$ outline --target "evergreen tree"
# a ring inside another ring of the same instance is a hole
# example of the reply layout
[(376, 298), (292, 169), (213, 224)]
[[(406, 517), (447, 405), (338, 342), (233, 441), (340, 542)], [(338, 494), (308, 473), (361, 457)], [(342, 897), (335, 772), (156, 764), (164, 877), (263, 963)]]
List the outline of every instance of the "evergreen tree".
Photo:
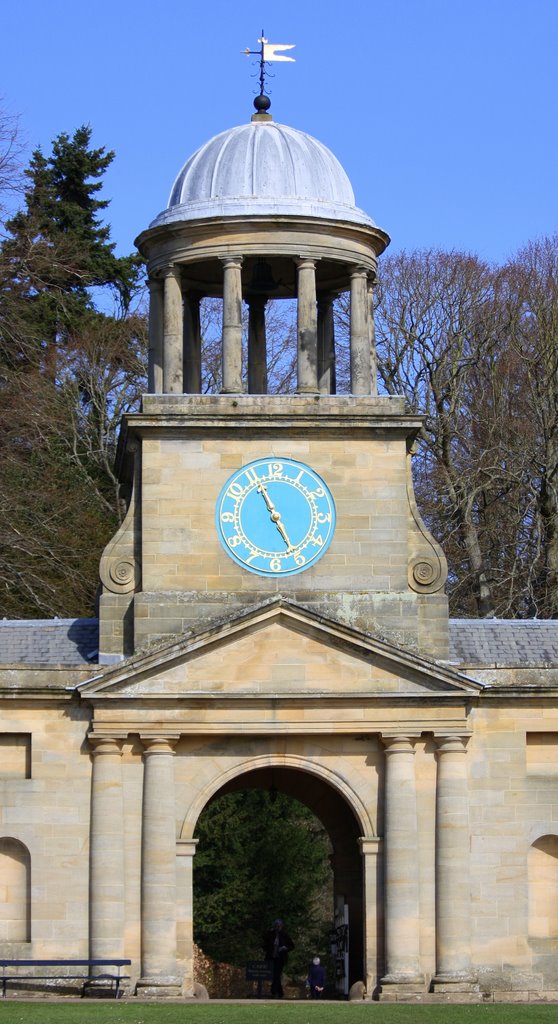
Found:
[(248, 958), (262, 959), (262, 935), (276, 917), (283, 917), (296, 948), (289, 958), (289, 969), (294, 973), (305, 971), (310, 951), (324, 947), (332, 916), (331, 874), (328, 857), (330, 851), (329, 840), (321, 824), (307, 807), (282, 793), (271, 794), (262, 790), (247, 790), (219, 797), (206, 807), (198, 822), (195, 834), (199, 841), (194, 864), (194, 918), (195, 940), (207, 955), (218, 961), (242, 966)]
[(108, 289), (124, 313), (128, 311), (133, 292), (137, 289), (141, 262), (140, 256), (116, 257), (110, 237), (110, 227), (102, 222), (100, 215), (110, 202), (99, 197), (103, 175), (114, 158), (114, 152), (91, 148), (91, 127), (83, 125), (70, 136), (62, 132), (53, 142), (51, 155), (47, 157), (37, 148), (24, 174), (27, 180), (24, 208), (6, 223), (7, 236), (0, 250), (0, 309), (3, 357), (11, 365), (34, 362), (52, 379), (56, 378), (58, 349), (78, 334), (85, 320), (97, 315), (92, 289)]
[(132, 297), (139, 292), (140, 256), (117, 257), (103, 215), (109, 201), (101, 198), (102, 179), (115, 154), (91, 147), (91, 129), (85, 125), (71, 136), (63, 132), (54, 141), (50, 156), (36, 150), (25, 173), (26, 183), (23, 208), (7, 222), (0, 252), (0, 608), (1, 615), (26, 617), (93, 613), (100, 555), (123, 513), (113, 467), (120, 416), (134, 407), (145, 386), (146, 325), (141, 310), (132, 310)]

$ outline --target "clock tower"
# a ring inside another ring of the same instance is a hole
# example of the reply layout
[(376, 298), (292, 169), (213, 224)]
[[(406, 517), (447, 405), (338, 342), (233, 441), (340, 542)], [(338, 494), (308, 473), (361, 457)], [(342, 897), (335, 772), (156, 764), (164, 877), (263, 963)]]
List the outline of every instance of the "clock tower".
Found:
[[(137, 988), (162, 994), (194, 991), (192, 871), (198, 817), (214, 796), (241, 789), (281, 790), (308, 805), (320, 819), (330, 838), (334, 899), (330, 918), (340, 930), (336, 974), (342, 988), (363, 980), (369, 996), (381, 982), (382, 999), (424, 993), (426, 984), (469, 986), (467, 840), (461, 828), (436, 830), (435, 792), (444, 793), (444, 775), (435, 774), (440, 751), (457, 761), (462, 787), (471, 700), (479, 687), (448, 667), (448, 618), (444, 554), (423, 524), (414, 499), (410, 462), (420, 418), (407, 412), (403, 398), (377, 395), (373, 308), (377, 261), (390, 239), (356, 204), (350, 182), (336, 157), (315, 138), (271, 120), (266, 97), (259, 97), (252, 120), (212, 138), (188, 159), (172, 187), (169, 203), (137, 240), (149, 273), (149, 387), (138, 412), (125, 417), (117, 456), (119, 475), (130, 497), (125, 521), (101, 557), (100, 673), (79, 691), (92, 708), (89, 738), (99, 769), (92, 782), (93, 806), (103, 809), (105, 753), (122, 762), (122, 796), (138, 813), (118, 849), (135, 863), (136, 875), (125, 879), (136, 913)], [(91, 948), (97, 957), (115, 949), (117, 926), (103, 882), (103, 850), (111, 819), (95, 812)], [(296, 330), (284, 340), (297, 374), (293, 389), (268, 388), (272, 346), (267, 344), (271, 300), (296, 308)], [(207, 372), (202, 334), (207, 297), (221, 310), (220, 364), (214, 393), (203, 393)], [(453, 898), (435, 903), (431, 872), (435, 833), (442, 881)], [(334, 300), (347, 292), (347, 336), (335, 338)], [(347, 393), (337, 393), (341, 354), (351, 373)], [(419, 823), (426, 840), (416, 856)], [(137, 805), (141, 771), (144, 797)]]
[[(342, 624), (441, 659), (447, 655), (447, 614), (444, 555), (421, 521), (413, 495), (409, 456), (420, 420), (406, 412), (403, 398), (377, 396), (373, 309), (377, 259), (390, 239), (355, 203), (352, 187), (340, 163), (324, 145), (306, 134), (275, 122), (260, 102), (250, 122), (215, 136), (188, 159), (172, 187), (169, 204), (136, 240), (149, 272), (149, 388), (139, 413), (126, 417), (118, 452), (119, 472), (131, 498), (126, 519), (101, 559), (100, 658), (108, 664), (163, 640), (177, 637), (274, 599), (284, 599)], [(266, 309), (271, 299), (296, 302), (296, 393), (267, 393)], [(203, 395), (200, 303), (206, 296), (222, 300), (222, 337), (219, 393)], [(343, 292), (349, 293), (349, 394), (336, 394), (336, 348), (333, 302)], [(247, 305), (247, 343), (243, 338), (242, 302)]]

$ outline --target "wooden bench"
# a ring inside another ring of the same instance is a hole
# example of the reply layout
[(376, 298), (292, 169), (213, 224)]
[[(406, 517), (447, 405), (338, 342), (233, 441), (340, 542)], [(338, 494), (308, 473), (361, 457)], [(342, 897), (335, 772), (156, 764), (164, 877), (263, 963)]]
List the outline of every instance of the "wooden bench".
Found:
[[(129, 979), (129, 975), (121, 975), (121, 968), (132, 964), (130, 959), (0, 959), (0, 980), (2, 984), (2, 994), (5, 999), (9, 982), (20, 982), (44, 980), (71, 981), (77, 980), (82, 982), (81, 997), (85, 995), (87, 988), (98, 983), (110, 983), (111, 992), (114, 988), (115, 1000), (122, 994), (121, 983)], [(52, 970), (49, 974), (37, 973), (36, 969), (47, 968), (53, 968), (57, 967), (66, 968), (65, 972)], [(118, 972), (93, 973), (93, 968), (115, 967)], [(17, 968), (34, 968), (31, 972), (18, 973)], [(75, 974), (74, 969), (80, 967), (88, 969)]]

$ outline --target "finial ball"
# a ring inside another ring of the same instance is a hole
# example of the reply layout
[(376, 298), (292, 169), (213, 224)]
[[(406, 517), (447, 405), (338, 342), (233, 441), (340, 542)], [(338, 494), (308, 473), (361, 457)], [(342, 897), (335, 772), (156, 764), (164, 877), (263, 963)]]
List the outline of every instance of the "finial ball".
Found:
[(269, 97), (263, 94), (259, 94), (261, 95), (256, 96), (253, 102), (254, 107), (258, 113), (265, 112), (268, 110), (271, 105), (271, 101)]

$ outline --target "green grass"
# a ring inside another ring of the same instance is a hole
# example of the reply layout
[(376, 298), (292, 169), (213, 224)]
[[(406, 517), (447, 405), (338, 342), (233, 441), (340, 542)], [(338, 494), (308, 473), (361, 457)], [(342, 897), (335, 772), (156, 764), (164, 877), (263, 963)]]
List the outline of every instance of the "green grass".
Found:
[(365, 1024), (442, 1024), (547, 1024), (556, 1019), (557, 1007), (552, 1005), (423, 1005), (384, 1005), (376, 1003), (316, 1003), (296, 1004), (267, 1002), (183, 1004), (154, 1004), (99, 1001), (86, 1003), (28, 1002), (17, 999), (8, 999), (1, 1002), (0, 1017), (2, 1024)]

